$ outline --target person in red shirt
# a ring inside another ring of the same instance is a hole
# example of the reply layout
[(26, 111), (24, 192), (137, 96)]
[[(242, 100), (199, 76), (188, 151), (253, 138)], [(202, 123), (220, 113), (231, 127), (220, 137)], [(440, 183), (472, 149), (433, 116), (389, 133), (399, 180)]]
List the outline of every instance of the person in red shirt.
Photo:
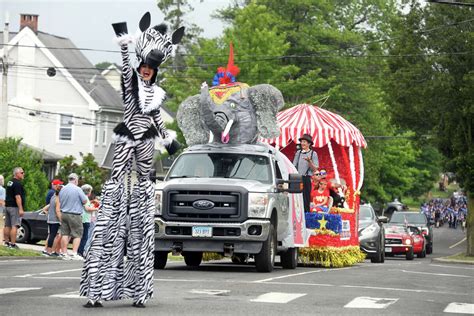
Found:
[(328, 208), (330, 196), (329, 188), (328, 190), (327, 186), (328, 182), (324, 179), (320, 179), (315, 188), (311, 193), (311, 202), (312, 200), (311, 208), (311, 212), (323, 212), (327, 213), (329, 210), (329, 206)]

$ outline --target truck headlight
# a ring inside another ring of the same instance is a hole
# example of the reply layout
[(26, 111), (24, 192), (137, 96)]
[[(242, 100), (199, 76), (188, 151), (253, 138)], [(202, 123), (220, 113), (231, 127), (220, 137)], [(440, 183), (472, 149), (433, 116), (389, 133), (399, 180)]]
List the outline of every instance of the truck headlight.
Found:
[(268, 197), (266, 193), (249, 193), (248, 206), (248, 216), (251, 217), (258, 217), (262, 218), (266, 216), (265, 215), (268, 203)]
[(155, 215), (162, 215), (162, 199), (163, 191), (161, 190), (157, 190), (155, 193)]
[(360, 236), (369, 235), (375, 232), (377, 228), (377, 225), (376, 224), (372, 224), (370, 225), (361, 231)]

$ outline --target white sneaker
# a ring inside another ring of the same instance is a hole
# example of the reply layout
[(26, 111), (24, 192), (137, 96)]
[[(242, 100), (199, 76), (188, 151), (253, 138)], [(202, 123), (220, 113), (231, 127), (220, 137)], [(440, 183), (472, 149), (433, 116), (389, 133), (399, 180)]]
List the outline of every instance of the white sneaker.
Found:
[(73, 254), (70, 256), (70, 260), (79, 261), (84, 261), (84, 258), (76, 253), (77, 254)]
[(66, 260), (67, 261), (71, 260), (71, 256), (70, 256), (66, 254), (59, 254), (59, 256), (62, 260)]

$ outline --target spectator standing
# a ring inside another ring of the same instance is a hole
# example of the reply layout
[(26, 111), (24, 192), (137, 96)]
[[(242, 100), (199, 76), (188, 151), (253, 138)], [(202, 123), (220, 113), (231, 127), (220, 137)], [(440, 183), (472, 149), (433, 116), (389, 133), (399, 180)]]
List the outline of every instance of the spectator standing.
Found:
[(6, 196), (6, 192), (4, 186), (4, 179), (3, 175), (0, 175), (0, 245), (3, 245), (3, 238), (4, 218), (5, 202)]
[[(77, 254), (83, 232), (82, 215), (84, 209), (83, 205), (88, 201), (87, 197), (78, 185), (78, 175), (72, 172), (68, 177), (69, 183), (59, 192), (59, 197), (61, 212), (61, 247), (63, 260), (84, 260), (78, 253)], [(72, 253), (69, 257), (67, 254), (67, 247), (70, 236), (73, 240), (73, 246)]]
[(46, 204), (49, 204), (52, 196), (56, 194), (58, 187), (58, 186), (63, 185), (63, 183), (62, 181), (58, 179), (53, 179), (51, 183), (51, 187), (48, 191), (46, 197)]
[(83, 232), (80, 244), (78, 250), (78, 254), (84, 258), (84, 254), (85, 246), (89, 237), (89, 233), (91, 222), (91, 213), (98, 210), (92, 205), (90, 201), (92, 192), (92, 186), (88, 184), (84, 184), (81, 188), (85, 195), (87, 196), (88, 200), (84, 207), (84, 211), (82, 214), (82, 218)]
[(310, 212), (311, 193), (312, 187), (311, 182), (311, 178), (313, 174), (317, 171), (319, 163), (318, 157), (317, 153), (312, 150), (311, 147), (313, 143), (312, 137), (308, 134), (304, 134), (301, 138), (299, 138), (301, 148), (296, 153), (293, 162), (299, 174), (303, 176), (303, 196), (304, 208), (305, 212)]
[(48, 211), (47, 220), (49, 233), (48, 236), (45, 250), (43, 251), (43, 255), (55, 257), (59, 256), (58, 252), (55, 251), (58, 247), (61, 241), (61, 236), (62, 235), (58, 234), (60, 226), (61, 219), (60, 204), (59, 197), (59, 193), (62, 187), (62, 182), (55, 185), (56, 189), (54, 195), (50, 199), (49, 204), (43, 209)]
[(26, 201), (25, 191), (21, 182), (24, 178), (24, 171), (20, 166), (13, 169), (13, 179), (7, 183), (6, 190), (6, 198), (5, 203), (6, 207), (5, 216), (5, 220), (4, 237), (6, 244), (9, 248), (17, 249), (19, 248), (16, 244), (17, 229), (21, 226), (21, 218), (24, 214), (24, 210)]

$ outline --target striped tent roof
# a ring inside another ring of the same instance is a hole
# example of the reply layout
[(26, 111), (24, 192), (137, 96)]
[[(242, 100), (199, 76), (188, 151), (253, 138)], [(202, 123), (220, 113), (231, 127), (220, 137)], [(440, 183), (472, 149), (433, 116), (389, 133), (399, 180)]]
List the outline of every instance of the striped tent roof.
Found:
[(280, 129), (281, 135), (276, 138), (264, 139), (260, 138), (260, 141), (280, 147), (286, 147), (293, 139), (295, 142), (304, 134), (310, 134), (314, 142), (313, 146), (319, 148), (324, 147), (331, 139), (342, 146), (348, 146), (353, 145), (366, 148), (367, 144), (361, 132), (353, 125), (339, 115), (312, 105), (306, 104), (300, 104), (289, 109), (282, 111), (277, 114), (277, 119)]

